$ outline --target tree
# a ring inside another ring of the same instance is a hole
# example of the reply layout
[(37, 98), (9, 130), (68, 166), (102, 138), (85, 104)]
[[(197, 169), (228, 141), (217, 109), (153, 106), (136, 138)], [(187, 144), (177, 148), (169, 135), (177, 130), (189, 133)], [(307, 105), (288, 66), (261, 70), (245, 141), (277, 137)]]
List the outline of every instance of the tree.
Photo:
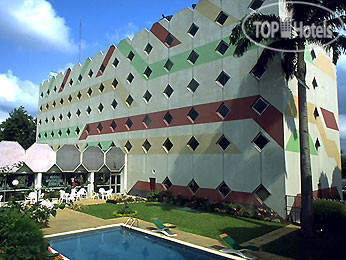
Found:
[[(333, 63), (336, 64), (339, 57), (342, 53), (346, 53), (346, 37), (340, 33), (345, 27), (346, 18), (345, 13), (345, 1), (335, 0), (306, 0), (304, 1), (326, 7), (334, 12), (334, 14), (322, 8), (317, 8), (311, 5), (302, 5), (303, 1), (286, 2), (286, 8), (292, 20), (310, 28), (313, 26), (324, 26), (331, 29), (331, 38), (301, 37), (297, 31), (293, 32), (290, 38), (282, 38), (279, 30), (273, 34), (269, 41), (262, 35), (256, 33), (256, 24), (265, 22), (271, 24), (275, 23), (279, 25), (281, 21), (280, 17), (274, 14), (266, 15), (259, 12), (255, 13), (248, 18), (244, 17), (233, 29), (230, 36), (230, 44), (235, 45), (234, 56), (239, 57), (256, 44), (248, 38), (272, 48), (284, 50), (295, 50), (292, 52), (284, 51), (280, 52), (268, 48), (264, 48), (256, 64), (257, 68), (266, 68), (273, 59), (278, 57), (280, 58), (283, 72), (287, 81), (295, 77), (298, 82), (298, 99), (299, 121), (300, 155), (301, 185), (302, 204), (301, 215), (301, 225), (303, 234), (309, 237), (313, 236), (313, 232), (312, 181), (309, 141), (308, 116), (306, 89), (306, 65), (304, 57), (305, 46), (310, 44), (320, 46), (327, 52), (332, 51), (333, 59)], [(335, 42), (328, 44), (332, 39)]]
[(23, 106), (21, 106), (17, 109), (15, 109), (9, 113), (9, 117), (5, 121), (0, 124), (0, 140), (17, 141), (25, 149), (29, 148), (36, 140), (36, 119), (29, 115), (28, 115)]

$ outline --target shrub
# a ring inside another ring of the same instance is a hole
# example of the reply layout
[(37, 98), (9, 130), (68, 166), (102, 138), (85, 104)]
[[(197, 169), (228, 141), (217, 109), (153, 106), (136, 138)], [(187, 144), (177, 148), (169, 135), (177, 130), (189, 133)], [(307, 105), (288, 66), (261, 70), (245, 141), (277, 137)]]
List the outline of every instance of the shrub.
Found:
[(319, 199), (319, 200), (313, 200), (314, 220), (316, 228), (321, 229), (328, 231), (341, 231), (346, 229), (344, 226), (346, 219), (346, 209), (345, 205), (338, 201), (324, 200)]
[(43, 238), (43, 234), (38, 225), (28, 216), (14, 208), (2, 207), (0, 211), (0, 259), (10, 259), (17, 260), (23, 259), (30, 260), (47, 259), (47, 247), (48, 245)]
[(79, 204), (73, 204), (69, 205), (69, 208), (76, 211), (80, 211), (80, 212), (88, 209), (88, 206), (87, 205)]
[(147, 195), (147, 200), (151, 202), (159, 201), (159, 196), (160, 198), (159, 194), (160, 196), (160, 191), (151, 191), (153, 192), (149, 192)]
[(125, 207), (123, 207), (118, 210), (113, 211), (113, 215), (116, 217), (132, 217), (136, 216), (138, 212), (130, 208), (126, 202), (124, 206)]

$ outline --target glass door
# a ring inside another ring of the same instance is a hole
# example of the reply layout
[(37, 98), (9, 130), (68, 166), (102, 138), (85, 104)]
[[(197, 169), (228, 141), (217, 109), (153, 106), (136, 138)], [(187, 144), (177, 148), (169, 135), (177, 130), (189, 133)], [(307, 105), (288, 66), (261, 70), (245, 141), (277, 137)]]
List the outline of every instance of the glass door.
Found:
[(113, 193), (121, 193), (121, 175), (119, 174), (115, 174), (117, 175), (111, 175), (111, 188), (113, 189)]

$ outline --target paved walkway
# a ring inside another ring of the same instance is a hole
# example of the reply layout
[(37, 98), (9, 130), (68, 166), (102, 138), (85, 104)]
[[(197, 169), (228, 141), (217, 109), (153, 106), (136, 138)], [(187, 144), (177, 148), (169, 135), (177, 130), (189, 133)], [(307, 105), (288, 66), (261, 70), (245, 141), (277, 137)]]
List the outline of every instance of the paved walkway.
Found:
[[(107, 225), (124, 223), (128, 218), (118, 218), (105, 220), (86, 214), (65, 208), (64, 210), (58, 210), (56, 218), (52, 217), (49, 223), (49, 227), (42, 230), (46, 235), (59, 233), (77, 230), (102, 226)], [(218, 240), (182, 231), (176, 228), (172, 230), (177, 234), (176, 239), (212, 249), (219, 249), (224, 248), (224, 245)], [(244, 244), (248, 243), (252, 245), (260, 246), (276, 239), (296, 229), (297, 228), (284, 227), (284, 228), (271, 232), (263, 236), (256, 238), (245, 243)], [(288, 260), (290, 259), (265, 252), (251, 252), (251, 254), (256, 255), (258, 259), (267, 260)], [(139, 219), (138, 227), (149, 230), (155, 228), (154, 224)], [(86, 202), (87, 204), (96, 203), (105, 203), (101, 201), (95, 201), (91, 202)]]

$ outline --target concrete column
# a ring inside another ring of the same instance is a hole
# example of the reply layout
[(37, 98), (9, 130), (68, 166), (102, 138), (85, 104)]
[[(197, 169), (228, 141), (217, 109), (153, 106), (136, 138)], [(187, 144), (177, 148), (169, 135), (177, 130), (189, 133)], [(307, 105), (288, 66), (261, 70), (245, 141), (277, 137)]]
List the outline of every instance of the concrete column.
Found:
[(42, 173), (37, 173), (35, 176), (35, 189), (40, 189), (42, 186)]
[(127, 166), (128, 162), (128, 155), (129, 154), (125, 153), (125, 163), (123, 173), (124, 177), (123, 175), (123, 185), (121, 185), (123, 188), (124, 189), (120, 192), (127, 194), (128, 192), (128, 165)]
[(95, 174), (96, 173), (93, 172), (89, 173), (88, 180), (89, 181), (88, 188), (88, 195), (89, 197), (93, 194), (94, 190), (94, 186)]

